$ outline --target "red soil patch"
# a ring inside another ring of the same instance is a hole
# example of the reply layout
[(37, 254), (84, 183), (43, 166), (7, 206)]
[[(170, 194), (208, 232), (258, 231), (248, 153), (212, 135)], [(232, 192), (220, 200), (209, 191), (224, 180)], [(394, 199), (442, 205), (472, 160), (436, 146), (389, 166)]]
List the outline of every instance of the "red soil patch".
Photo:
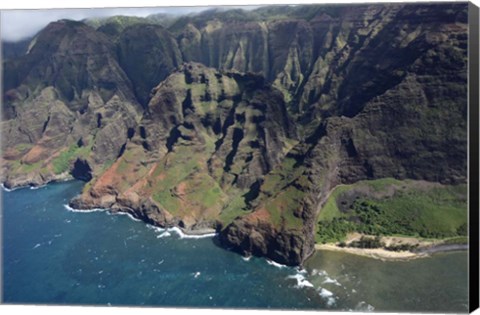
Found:
[(22, 153), (17, 150), (13, 148), (7, 148), (3, 153), (3, 158), (6, 160), (16, 160), (21, 157)]
[(185, 196), (186, 192), (187, 184), (186, 182), (181, 182), (176, 188), (176, 192), (179, 197), (181, 197)]
[(246, 219), (251, 222), (258, 221), (269, 221), (270, 217), (270, 215), (266, 208), (263, 207), (251, 213), (246, 216)]
[(37, 145), (35, 145), (22, 159), (23, 162), (28, 164), (32, 164), (40, 161), (45, 159), (45, 157), (49, 155), (49, 150), (41, 146)]
[(102, 187), (110, 186), (114, 186), (114, 183), (121, 181), (121, 176), (117, 173), (117, 169), (120, 163), (120, 160), (117, 160), (111, 167), (102, 174), (96, 182), (94, 186), (95, 189), (98, 189)]

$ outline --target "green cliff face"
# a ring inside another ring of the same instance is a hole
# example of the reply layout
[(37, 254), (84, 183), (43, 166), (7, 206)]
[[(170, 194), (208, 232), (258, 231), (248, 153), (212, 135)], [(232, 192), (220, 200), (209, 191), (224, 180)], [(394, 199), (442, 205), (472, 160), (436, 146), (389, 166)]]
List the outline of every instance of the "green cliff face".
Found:
[(105, 207), (130, 213), (150, 223), (162, 226), (179, 226), (187, 230), (215, 228), (223, 245), (244, 254), (264, 256), (289, 265), (300, 265), (313, 251), (318, 218), (331, 190), (338, 185), (389, 177), (450, 184), (466, 183), (467, 173), (467, 6), (463, 4), (396, 5), (266, 7), (249, 12), (234, 10), (222, 12), (210, 11), (169, 21), (164, 27), (140, 20), (112, 20), (94, 28), (79, 22), (61, 21), (49, 24), (31, 43), (26, 55), (4, 61), (4, 104), (2, 122), (2, 181), (9, 187), (31, 184), (36, 185), (71, 176), (89, 181), (82, 194), (70, 203), (77, 208)]
[(100, 173), (105, 163), (115, 160), (127, 138), (127, 130), (135, 125), (141, 114), (141, 108), (132, 92), (130, 80), (117, 62), (114, 46), (108, 38), (82, 23), (69, 21), (61, 21), (50, 24), (32, 40), (27, 54), (17, 59), (8, 60), (4, 64), (4, 84), (2, 128), (3, 178), (7, 187), (31, 184), (38, 185), (57, 178), (65, 178), (72, 169), (77, 158), (87, 159), (90, 167), (94, 173)]

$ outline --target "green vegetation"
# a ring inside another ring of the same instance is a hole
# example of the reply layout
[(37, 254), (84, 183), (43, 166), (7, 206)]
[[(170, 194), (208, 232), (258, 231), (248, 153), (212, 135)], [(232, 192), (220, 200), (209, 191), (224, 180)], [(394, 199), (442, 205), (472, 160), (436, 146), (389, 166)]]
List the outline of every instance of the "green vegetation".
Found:
[(351, 242), (348, 247), (363, 248), (370, 248), (368, 249), (376, 248), (380, 248), (384, 246), (384, 244), (379, 236), (375, 237), (370, 237), (362, 236), (359, 240)]
[(301, 200), (303, 199), (304, 193), (292, 186), (290, 186), (280, 193), (273, 199), (268, 201), (265, 206), (271, 217), (271, 221), (275, 226), (279, 226), (283, 225), (287, 228), (300, 229), (303, 224), (303, 220), (299, 217), (295, 216), (294, 212), (300, 205)]
[(174, 215), (177, 214), (180, 209), (180, 202), (173, 192), (174, 188), (188, 176), (199, 169), (199, 164), (200, 160), (199, 156), (186, 147), (178, 147), (175, 152), (170, 153), (169, 155), (174, 155), (176, 163), (169, 165), (160, 162), (153, 175), (156, 178), (160, 178), (154, 183), (153, 192), (153, 199), (160, 204), (167, 210)]
[(246, 210), (247, 206), (245, 202), (244, 194), (246, 191), (239, 193), (228, 202), (226, 206), (222, 211), (220, 215), (219, 220), (226, 226), (233, 221), (237, 217), (245, 215), (247, 212)]
[(316, 241), (321, 243), (342, 241), (349, 232), (357, 232), (370, 235), (403, 235), (440, 239), (467, 235), (467, 218), (466, 185), (448, 186), (435, 185), (430, 183), (410, 181), (400, 181), (389, 179), (360, 182), (356, 184), (337, 187), (330, 197), (321, 211), (317, 226)]
[(354, 223), (349, 221), (342, 218), (333, 218), (332, 220), (326, 221), (320, 221), (317, 226), (318, 230), (316, 234), (316, 243), (322, 243), (342, 241), (348, 233), (355, 231), (356, 227)]
[(40, 161), (32, 164), (21, 164), (21, 168), (22, 172), (29, 173), (39, 168), (43, 163), (44, 162)]
[(194, 182), (194, 186), (190, 190), (189, 195), (191, 199), (196, 201), (206, 208), (209, 208), (222, 201), (223, 192), (216, 181), (212, 178), (206, 174), (200, 174), (199, 178)]
[(41, 168), (44, 162), (40, 161), (35, 163), (29, 164), (24, 163), (18, 160), (14, 160), (16, 161), (12, 161), (10, 165), (12, 174), (13, 173), (28, 173)]
[(80, 157), (85, 158), (88, 156), (91, 151), (94, 142), (90, 139), (89, 144), (91, 145), (79, 147), (77, 144), (72, 145), (66, 150), (62, 151), (57, 157), (52, 160), (52, 164), (53, 168), (55, 174), (60, 174), (65, 172), (69, 169), (71, 162), (75, 159)]

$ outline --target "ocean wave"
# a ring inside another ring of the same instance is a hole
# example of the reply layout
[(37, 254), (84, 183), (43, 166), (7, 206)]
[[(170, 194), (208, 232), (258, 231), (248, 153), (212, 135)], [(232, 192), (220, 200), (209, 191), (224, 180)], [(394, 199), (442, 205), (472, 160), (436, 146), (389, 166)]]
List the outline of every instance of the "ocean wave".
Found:
[(300, 288), (309, 287), (313, 288), (314, 287), (312, 283), (307, 280), (306, 279), (302, 274), (298, 273), (297, 274), (288, 276), (287, 278), (290, 279), (294, 279), (298, 282), (297, 283), (295, 286), (295, 288)]
[(339, 286), (343, 286), (335, 279), (333, 279), (327, 276), (326, 275), (326, 279), (321, 283), (326, 284), (331, 283), (336, 285)]
[(161, 233), (165, 231), (166, 229), (155, 226), (150, 224), (146, 224), (146, 226), (147, 228), (155, 231), (156, 232)]
[(321, 289), (316, 291), (319, 291), (319, 295), (327, 301), (327, 305), (330, 306), (334, 305), (336, 301), (333, 293), (330, 291), (324, 288), (318, 288)]
[(47, 186), (45, 185), (42, 185), (38, 186), (30, 186), (28, 187), (32, 190), (36, 190)]
[(119, 212), (111, 213), (113, 212), (108, 212), (109, 215), (123, 215), (128, 217), (132, 220), (136, 222), (142, 222), (142, 220), (134, 217), (133, 215), (127, 212), (117, 211)]
[(217, 234), (215, 233), (200, 234), (196, 235), (186, 234), (179, 228), (177, 227), (173, 227), (167, 229), (168, 232), (172, 232), (176, 233), (179, 237), (181, 239), (185, 238), (186, 239), (193, 239), (210, 238), (215, 236)]
[(330, 291), (324, 288), (318, 288), (320, 289), (319, 291), (319, 295), (325, 298), (328, 297), (334, 296), (332, 295), (334, 294)]
[(360, 301), (355, 308), (355, 311), (366, 311), (371, 312), (375, 310), (375, 307), (371, 305), (364, 301)]
[(268, 259), (266, 259), (266, 262), (270, 265), (274, 266), (278, 268), (285, 268), (289, 266), (285, 265), (284, 265)]
[(304, 268), (298, 267), (294, 268), (296, 269), (298, 273), (303, 274), (308, 274), (308, 271)]
[(248, 262), (252, 257), (253, 256), (246, 256), (248, 257), (242, 256), (241, 257), (243, 260)]
[(2, 183), (0, 184), (3, 190), (7, 192), (11, 192), (19, 188), (23, 188), (22, 187), (14, 188), (10, 189), (5, 187), (4, 184), (5, 183)]
[(71, 207), (67, 204), (64, 204), (64, 206), (67, 210), (71, 212), (85, 213), (100, 212), (108, 210), (106, 209), (101, 208), (87, 209), (75, 209)]
[(169, 231), (165, 231), (161, 234), (157, 235), (157, 238), (162, 238), (166, 237), (171, 236), (171, 233), (167, 232)]

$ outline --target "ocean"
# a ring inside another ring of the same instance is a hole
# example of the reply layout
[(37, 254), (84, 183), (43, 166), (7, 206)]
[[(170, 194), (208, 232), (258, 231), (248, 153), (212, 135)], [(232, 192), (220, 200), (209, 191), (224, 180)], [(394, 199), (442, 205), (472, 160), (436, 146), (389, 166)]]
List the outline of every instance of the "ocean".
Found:
[(384, 261), (337, 252), (318, 251), (308, 260), (303, 269), (283, 266), (262, 258), (253, 257), (248, 259), (218, 246), (213, 235), (202, 237), (187, 237), (177, 230), (158, 229), (125, 215), (112, 215), (107, 211), (76, 212), (65, 206), (69, 200), (81, 191), (84, 182), (72, 181), (52, 184), (36, 189), (25, 188), (3, 193), (2, 231), (3, 303), (22, 304), (185, 307), (253, 309), (390, 311), (401, 312), (468, 312), (468, 257), (466, 251), (434, 254), (430, 257), (408, 261)]

